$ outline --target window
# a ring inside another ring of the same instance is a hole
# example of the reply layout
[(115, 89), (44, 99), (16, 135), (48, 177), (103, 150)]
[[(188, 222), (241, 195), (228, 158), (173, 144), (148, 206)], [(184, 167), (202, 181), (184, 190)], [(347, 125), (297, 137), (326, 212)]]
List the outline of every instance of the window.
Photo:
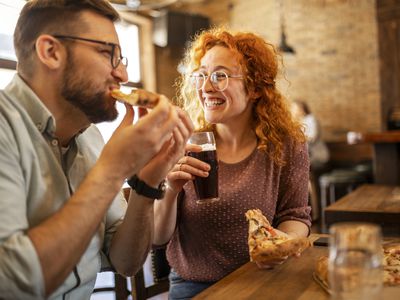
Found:
[(14, 51), (13, 42), (13, 34), (14, 30), (20, 11), (22, 7), (25, 3), (25, 1), (15, 0), (0, 0), (0, 16), (1, 20), (0, 33), (0, 58), (4, 60), (8, 60), (15, 61), (16, 59)]
[[(121, 90), (127, 93), (129, 93), (132, 87), (141, 87), (141, 77), (139, 49), (139, 29), (137, 25), (129, 23), (123, 21), (116, 24), (116, 28), (121, 46), (123, 56), (126, 56), (128, 59), (128, 75), (129, 81), (126, 85), (121, 87)], [(108, 141), (114, 131), (120, 123), (122, 119), (125, 114), (125, 106), (121, 103), (117, 102), (117, 109), (119, 114), (117, 119), (111, 122), (105, 122), (97, 124), (97, 128), (98, 127), (106, 143)]]
[(123, 56), (126, 56), (128, 59), (128, 70), (129, 82), (138, 83), (141, 81), (140, 72), (139, 45), (139, 30), (137, 25), (124, 22), (122, 22), (116, 23), (116, 28), (120, 42)]
[(0, 0), (0, 89), (4, 88), (12, 78), (16, 72), (16, 60), (15, 53), (13, 45), (13, 34), (16, 23), (21, 9), (25, 2), (18, 0)]

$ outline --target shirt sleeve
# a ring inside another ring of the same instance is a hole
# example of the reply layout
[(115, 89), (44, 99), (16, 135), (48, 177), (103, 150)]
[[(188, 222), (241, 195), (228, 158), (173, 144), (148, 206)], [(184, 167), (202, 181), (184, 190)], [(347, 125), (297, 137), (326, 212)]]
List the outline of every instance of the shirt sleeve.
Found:
[[(101, 251), (101, 271), (114, 271), (109, 258), (109, 254), (111, 242), (114, 235), (118, 227), (122, 222), (126, 212), (127, 207), (127, 203), (122, 190), (117, 194), (109, 208), (106, 214), (104, 222), (104, 233), (103, 231), (104, 236), (103, 243)], [(101, 151), (104, 146), (104, 141), (98, 128), (96, 125), (91, 125), (86, 131), (86, 133), (91, 135), (89, 144), (86, 140), (84, 147), (87, 149), (89, 148), (96, 153), (95, 156), (98, 157)]]
[(309, 168), (309, 162), (306, 144), (297, 145), (293, 144), (286, 146), (291, 148), (286, 149), (286, 164), (282, 167), (279, 189), (278, 201), (274, 221), (274, 225), (277, 226), (284, 221), (293, 220), (302, 222), (310, 228), (311, 226), (311, 208), (308, 204), (308, 190)]
[(26, 189), (24, 183), (24, 172), (21, 167), (17, 139), (14, 135), (5, 118), (0, 113), (0, 221), (0, 298), (5, 299), (44, 299), (44, 282), (40, 262), (34, 247), (31, 241), (26, 234), (28, 227), (27, 212)]
[(110, 207), (108, 211), (106, 216), (105, 231), (103, 247), (102, 252), (102, 262), (101, 271), (115, 271), (111, 264), (109, 257), (109, 252), (112, 239), (118, 227), (122, 223), (127, 207), (127, 202), (123, 194), (122, 190), (116, 197)]

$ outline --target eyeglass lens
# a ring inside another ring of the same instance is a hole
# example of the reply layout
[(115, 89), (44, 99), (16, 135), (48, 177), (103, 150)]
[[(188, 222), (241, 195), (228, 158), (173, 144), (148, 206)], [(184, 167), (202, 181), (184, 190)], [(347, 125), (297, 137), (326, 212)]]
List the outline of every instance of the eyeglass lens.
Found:
[(206, 75), (201, 72), (194, 74), (191, 76), (192, 80), (192, 84), (194, 85), (197, 90), (201, 90), (204, 86), (207, 79), (210, 77), (210, 81), (212, 85), (217, 91), (221, 91), (225, 90), (228, 84), (228, 76), (225, 72), (221, 71), (216, 71), (212, 73), (210, 74), (212, 75)]
[(117, 68), (120, 63), (122, 63), (126, 68), (128, 63), (127, 58), (122, 56), (121, 49), (119, 45), (113, 45), (112, 54), (112, 64), (113, 68)]

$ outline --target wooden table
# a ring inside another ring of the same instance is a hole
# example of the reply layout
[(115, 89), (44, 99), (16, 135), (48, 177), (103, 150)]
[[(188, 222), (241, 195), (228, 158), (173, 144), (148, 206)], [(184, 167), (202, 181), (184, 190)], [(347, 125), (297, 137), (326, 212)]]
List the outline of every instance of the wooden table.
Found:
[(383, 185), (367, 184), (359, 187), (325, 209), (325, 221), (328, 226), (338, 222), (355, 221), (378, 223), (382, 228), (384, 235), (393, 236), (400, 236), (400, 187)]
[[(255, 300), (262, 299), (291, 300), (295, 299), (308, 300), (325, 300), (329, 299), (329, 294), (313, 280), (313, 274), (316, 262), (319, 256), (328, 254), (328, 247), (314, 247), (306, 250), (300, 258), (291, 258), (285, 263), (270, 270), (259, 269), (254, 263), (250, 262), (244, 265), (204, 291), (192, 299), (198, 300), (202, 299), (213, 300), (230, 299), (234, 300), (239, 299), (248, 299)], [(400, 287), (385, 287), (381, 300), (400, 299)], [(315, 239), (317, 235), (312, 235), (310, 239)]]

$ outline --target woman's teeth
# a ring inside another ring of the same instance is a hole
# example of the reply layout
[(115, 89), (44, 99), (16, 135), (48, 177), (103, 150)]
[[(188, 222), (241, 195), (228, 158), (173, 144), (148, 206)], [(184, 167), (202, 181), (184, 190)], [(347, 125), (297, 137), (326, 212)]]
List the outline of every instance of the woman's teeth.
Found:
[(220, 100), (206, 100), (205, 102), (205, 106), (208, 107), (220, 106), (220, 105), (224, 104), (224, 101)]

